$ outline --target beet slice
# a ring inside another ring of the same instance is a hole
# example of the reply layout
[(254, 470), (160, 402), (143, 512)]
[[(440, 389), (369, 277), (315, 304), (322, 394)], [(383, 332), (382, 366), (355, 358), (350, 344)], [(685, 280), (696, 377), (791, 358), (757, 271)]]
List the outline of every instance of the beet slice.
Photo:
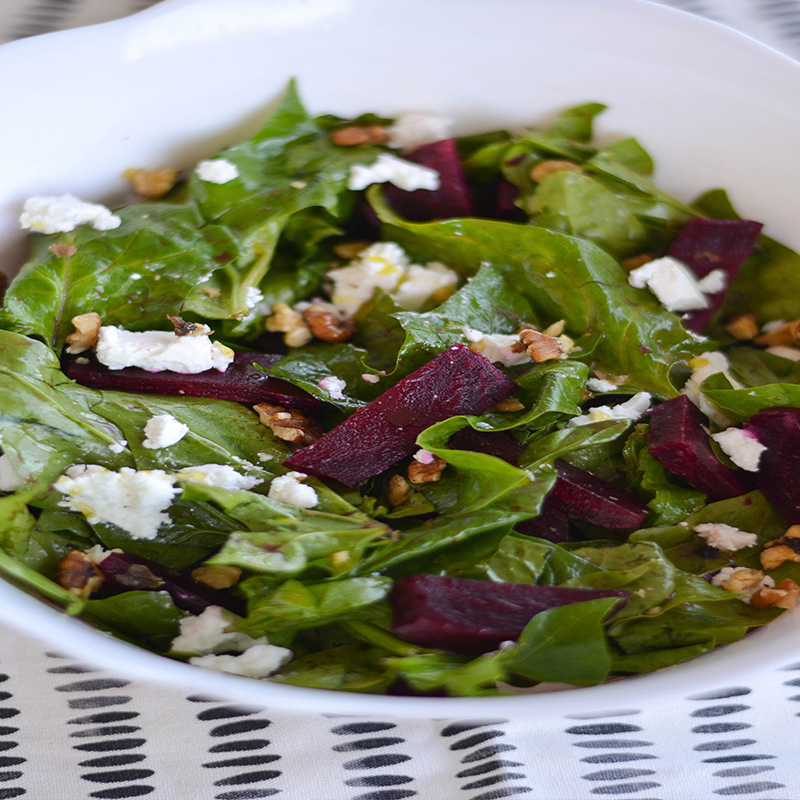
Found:
[(295, 453), (283, 463), (291, 469), (336, 481), (351, 488), (382, 472), (400, 460), (413, 454), (417, 448), (416, 439), (424, 429), (435, 423), (459, 414), (480, 414), (515, 390), (515, 384), (483, 356), (462, 344), (456, 344), (441, 353), (324, 435), (319, 440)]
[(638, 528), (650, 512), (647, 506), (632, 492), (626, 489), (617, 487), (591, 473), (573, 466), (557, 458), (555, 464), (558, 474), (558, 478), (547, 498), (550, 507), (556, 510), (603, 528), (622, 530)]
[[(667, 254), (687, 264), (700, 279), (716, 269), (723, 269), (727, 276), (727, 286), (731, 285), (742, 266), (753, 250), (763, 225), (755, 221), (734, 219), (717, 220), (693, 217), (684, 226), (668, 250)], [(709, 308), (690, 312), (684, 319), (684, 327), (699, 332), (723, 302), (727, 288), (709, 296)]]
[(756, 436), (759, 442), (767, 448), (760, 456), (758, 472), (754, 474), (756, 485), (764, 495), (786, 518), (790, 524), (800, 524), (800, 408), (775, 407), (761, 411), (751, 417), (742, 427)]
[(624, 590), (606, 590), (493, 582), (480, 580), (429, 575), (412, 575), (396, 579), (390, 595), (393, 617), (392, 629), (395, 635), (414, 644), (465, 654), (481, 654), (497, 649), (503, 642), (516, 640), (531, 618), (547, 609), (598, 598), (615, 597), (621, 601), (616, 610), (627, 602), (630, 593)]
[(524, 535), (539, 538), (554, 543), (562, 543), (570, 540), (570, 529), (569, 518), (567, 514), (553, 507), (548, 497), (543, 505), (539, 516), (525, 520), (516, 524), (514, 530)]
[(475, 216), (476, 212), (467, 181), (467, 176), (459, 156), (455, 139), (450, 138), (420, 146), (402, 157), (407, 160), (435, 170), (440, 174), (440, 188), (436, 190), (427, 190), (405, 191), (391, 184), (386, 184), (384, 188), (385, 196), (391, 207), (399, 214), (409, 220), (419, 221), (468, 216)]
[(263, 402), (310, 411), (320, 407), (320, 401), (290, 383), (270, 376), (253, 364), (269, 369), (280, 359), (281, 355), (249, 352), (236, 352), (233, 361), (223, 373), (215, 369), (193, 374), (177, 373), (169, 371), (151, 372), (133, 366), (112, 371), (92, 358), (81, 357), (65, 360), (64, 372), (77, 383), (94, 388), (162, 395), (203, 397), (235, 401), (252, 405)]
[(167, 591), (177, 607), (195, 614), (200, 614), (203, 610), (212, 605), (221, 606), (239, 615), (243, 615), (246, 611), (244, 602), (180, 572), (163, 566), (149, 559), (129, 553), (111, 551), (98, 565), (104, 576), (102, 592), (106, 596), (134, 590)]
[(647, 439), (649, 452), (671, 472), (683, 478), (699, 490), (706, 493), (710, 500), (720, 500), (741, 495), (745, 491), (735, 473), (719, 461), (712, 450), (705, 427), (708, 423), (707, 419), (685, 394), (654, 406), (650, 411), (650, 425)]
[(516, 466), (526, 445), (518, 440), (511, 434), (506, 431), (488, 432), (477, 431), (468, 426), (455, 433), (448, 442), (448, 446), (453, 449), (477, 452), (487, 454), (501, 459), (512, 465)]

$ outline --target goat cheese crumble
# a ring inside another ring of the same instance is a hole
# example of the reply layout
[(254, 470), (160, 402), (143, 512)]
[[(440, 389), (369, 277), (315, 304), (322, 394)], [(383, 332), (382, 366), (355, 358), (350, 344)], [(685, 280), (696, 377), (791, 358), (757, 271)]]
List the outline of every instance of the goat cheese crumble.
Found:
[(218, 158), (216, 159), (200, 161), (197, 165), (195, 171), (200, 180), (216, 184), (224, 184), (233, 180), (239, 176), (239, 172), (236, 165), (224, 158)]
[(711, 546), (717, 549), (731, 552), (741, 549), (754, 546), (759, 542), (756, 534), (743, 531), (733, 526), (723, 523), (705, 523), (694, 526), (693, 530)]
[(392, 125), (387, 128), (388, 146), (403, 151), (409, 151), (421, 146), (445, 139), (449, 136), (451, 121), (446, 118), (430, 114), (410, 112), (397, 117)]
[(115, 229), (121, 225), (121, 218), (102, 205), (83, 201), (69, 193), (61, 196), (33, 196), (26, 201), (20, 219), (21, 228), (48, 234), (69, 232), (84, 224), (91, 224), (95, 230), (104, 231)]
[(234, 491), (239, 490), (249, 490), (262, 482), (262, 478), (242, 475), (228, 465), (212, 464), (206, 464), (179, 469), (174, 475), (177, 479), (183, 482), (203, 486), (207, 486)]
[(725, 454), (739, 467), (747, 471), (754, 472), (758, 471), (760, 458), (762, 454), (767, 448), (759, 442), (753, 434), (740, 428), (732, 427), (718, 433), (711, 434), (711, 438), (717, 442)]
[(313, 487), (306, 485), (301, 481), (308, 476), (298, 472), (290, 472), (284, 475), (273, 478), (269, 487), (268, 498), (300, 508), (312, 508), (318, 505), (319, 499), (317, 494)]
[(716, 294), (725, 288), (727, 280), (726, 272), (721, 269), (714, 270), (699, 280), (692, 270), (681, 261), (669, 255), (646, 263), (630, 272), (628, 280), (631, 286), (642, 289), (647, 287), (667, 310), (678, 313), (708, 308), (709, 302), (706, 294)]
[(293, 652), (286, 648), (268, 644), (258, 644), (250, 647), (239, 655), (206, 655), (189, 658), (189, 663), (196, 666), (230, 674), (253, 678), (265, 678), (276, 672), (292, 659)]
[(168, 413), (151, 417), (145, 425), (144, 430), (145, 437), (142, 444), (145, 448), (154, 449), (168, 447), (180, 441), (190, 430), (186, 424), (180, 422), (173, 416)]
[(346, 387), (346, 382), (343, 380), (335, 376), (327, 376), (318, 381), (317, 385), (322, 389), (327, 392), (332, 399), (344, 399), (343, 391)]
[(357, 191), (365, 189), (372, 184), (389, 182), (405, 191), (428, 190), (437, 190), (440, 186), (440, 176), (436, 170), (399, 158), (391, 154), (384, 153), (379, 155), (376, 161), (369, 165), (358, 164), (351, 166), (347, 185), (350, 190)]
[(229, 630), (232, 626), (241, 621), (240, 617), (224, 608), (213, 605), (206, 608), (201, 614), (183, 617), (179, 621), (179, 635), (172, 641), (171, 648), (175, 652), (200, 655), (229, 652), (241, 652), (257, 644), (267, 644), (266, 637), (253, 638), (247, 634)]
[(651, 402), (651, 395), (646, 392), (639, 392), (626, 401), (615, 406), (601, 406), (590, 409), (587, 414), (572, 418), (569, 422), (569, 428), (603, 421), (622, 420), (637, 421), (649, 410)]

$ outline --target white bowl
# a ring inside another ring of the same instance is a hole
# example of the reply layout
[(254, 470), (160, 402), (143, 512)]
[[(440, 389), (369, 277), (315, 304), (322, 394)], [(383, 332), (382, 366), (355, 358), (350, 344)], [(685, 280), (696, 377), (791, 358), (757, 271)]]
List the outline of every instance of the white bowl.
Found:
[[(459, 133), (541, 121), (558, 109), (595, 99), (611, 106), (597, 124), (600, 137), (636, 135), (657, 159), (657, 183), (687, 201), (708, 188), (726, 186), (742, 215), (765, 222), (768, 234), (800, 250), (800, 160), (794, 156), (800, 121), (800, 65), (742, 35), (688, 14), (639, 0), (345, 0), (170, 0), (128, 19), (0, 46), (3, 124), (0, 128), (0, 152), (4, 157), (0, 190), (0, 263), (14, 271), (24, 251), (17, 221), (23, 201), (30, 195), (73, 193), (87, 200), (112, 201), (127, 189), (120, 175), (126, 167), (184, 166), (254, 131), (291, 76), (298, 78), (302, 97), (314, 113), (431, 111), (457, 120)], [(261, 682), (205, 671), (128, 646), (65, 616), (10, 585), (0, 582), (0, 620), (122, 674), (302, 713), (332, 713), (394, 717), (541, 717), (629, 708), (722, 685), (800, 657), (800, 608), (738, 643), (674, 668), (602, 686), (554, 693), (494, 698), (403, 698), (328, 692)]]

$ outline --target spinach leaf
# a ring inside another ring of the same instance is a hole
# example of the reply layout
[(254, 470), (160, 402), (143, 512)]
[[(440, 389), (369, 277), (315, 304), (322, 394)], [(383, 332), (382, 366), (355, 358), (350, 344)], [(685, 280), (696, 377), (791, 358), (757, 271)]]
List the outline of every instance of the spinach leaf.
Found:
[(777, 406), (800, 407), (800, 383), (772, 383), (748, 388), (734, 389), (729, 380), (722, 373), (709, 376), (702, 384), (700, 389), (704, 395), (722, 410), (734, 422), (743, 422), (759, 411)]

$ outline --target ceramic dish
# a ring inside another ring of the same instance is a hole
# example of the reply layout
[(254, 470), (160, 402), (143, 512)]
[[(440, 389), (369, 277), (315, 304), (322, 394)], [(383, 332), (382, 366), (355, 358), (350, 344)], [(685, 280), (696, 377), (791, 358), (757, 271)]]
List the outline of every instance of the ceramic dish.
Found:
[[(351, 116), (368, 109), (387, 114), (411, 110), (431, 111), (457, 120), (457, 133), (539, 122), (553, 111), (593, 99), (610, 105), (597, 127), (601, 137), (637, 136), (657, 159), (659, 186), (687, 201), (709, 187), (725, 186), (743, 216), (765, 221), (767, 234), (799, 249), (800, 161), (791, 157), (800, 120), (800, 65), (743, 36), (702, 19), (640, 0), (465, 0), (406, 0), (401, 4), (371, 0), (171, 0), (125, 20), (4, 45), (0, 50), (0, 80), (5, 123), (0, 130), (0, 152), (5, 153), (0, 199), (0, 257), (7, 273), (20, 264), (25, 249), (17, 221), (22, 203), (31, 195), (70, 193), (111, 204), (127, 190), (120, 174), (127, 166), (187, 165), (254, 131), (291, 76), (296, 76), (309, 109)], [(739, 642), (681, 666), (603, 686), (548, 694), (491, 698), (405, 698), (325, 692), (243, 679), (186, 666), (116, 641), (54, 610), (8, 584), (0, 583), (0, 619), (118, 673), (303, 713), (330, 713), (420, 718), (579, 715), (640, 705), (648, 700), (687, 694), (735, 681), (739, 675), (787, 662), (800, 654), (800, 609)]]

